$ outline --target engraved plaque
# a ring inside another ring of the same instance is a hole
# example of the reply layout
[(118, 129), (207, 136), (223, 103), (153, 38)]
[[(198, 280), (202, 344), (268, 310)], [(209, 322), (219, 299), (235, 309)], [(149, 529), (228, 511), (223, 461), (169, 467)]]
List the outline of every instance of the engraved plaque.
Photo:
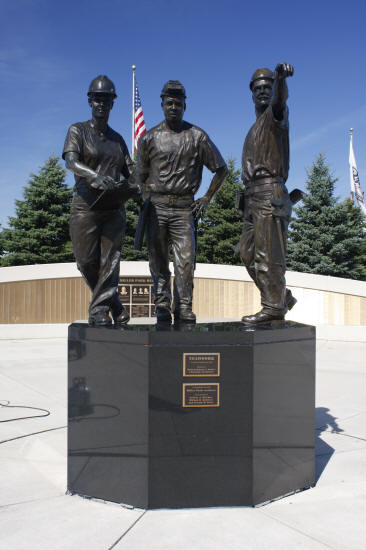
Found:
[(196, 377), (216, 377), (220, 376), (220, 353), (183, 353), (183, 376)]
[(130, 285), (118, 285), (118, 287), (119, 295), (123, 303), (129, 302), (130, 300)]
[(183, 383), (183, 396), (182, 403), (183, 407), (220, 407), (220, 385), (217, 383)]
[(134, 284), (141, 285), (151, 285), (153, 284), (152, 279), (151, 277), (120, 277), (119, 280), (119, 284), (122, 285), (130, 285)]
[(130, 311), (132, 317), (148, 317), (153, 315), (152, 304), (153, 301), (152, 290), (153, 283), (151, 277), (137, 277), (120, 277), (118, 287), (119, 296), (122, 302)]
[(133, 285), (132, 288), (132, 303), (135, 304), (150, 303), (150, 290), (149, 286), (146, 285), (142, 286)]
[(147, 305), (134, 305), (134, 303), (131, 307), (131, 317), (148, 317), (149, 315), (149, 306)]

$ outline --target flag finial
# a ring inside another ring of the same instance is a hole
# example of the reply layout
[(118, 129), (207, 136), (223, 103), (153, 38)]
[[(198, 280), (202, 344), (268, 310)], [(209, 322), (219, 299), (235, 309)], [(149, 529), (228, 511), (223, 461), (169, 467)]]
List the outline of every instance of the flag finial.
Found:
[(136, 65), (132, 65), (132, 69), (133, 71), (136, 70)]

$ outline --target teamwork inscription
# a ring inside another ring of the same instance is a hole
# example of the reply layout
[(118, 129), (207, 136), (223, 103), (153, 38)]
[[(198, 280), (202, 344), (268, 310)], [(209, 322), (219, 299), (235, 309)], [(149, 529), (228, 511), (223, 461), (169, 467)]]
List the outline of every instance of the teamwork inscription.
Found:
[(183, 376), (192, 377), (216, 377), (220, 376), (220, 353), (183, 353)]

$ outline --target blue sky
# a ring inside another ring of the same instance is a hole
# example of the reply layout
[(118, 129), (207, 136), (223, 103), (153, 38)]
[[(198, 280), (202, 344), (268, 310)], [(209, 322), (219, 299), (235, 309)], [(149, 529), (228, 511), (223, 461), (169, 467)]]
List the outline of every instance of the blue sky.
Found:
[[(8, 216), (14, 214), (15, 199), (22, 199), (22, 189), (32, 172), (37, 171), (51, 153), (61, 154), (66, 130), (71, 123), (90, 118), (86, 94), (90, 80), (100, 73), (107, 74), (116, 84), (118, 95), (109, 124), (123, 135), (129, 147), (131, 140), (131, 65), (136, 63), (136, 72), (147, 128), (151, 127), (162, 119), (159, 96), (162, 85), (169, 79), (181, 79), (187, 90), (187, 109), (185, 118), (206, 130), (226, 158), (232, 154), (239, 162), (244, 138), (255, 117), (248, 82), (255, 68), (266, 66), (274, 68), (278, 61), (287, 61), (295, 66), (295, 75), (289, 82), (291, 162), (288, 189), (305, 186), (306, 169), (320, 152), (324, 152), (338, 181), (335, 193), (343, 198), (349, 195), (348, 161), (349, 127), (355, 127), (354, 144), (362, 188), (366, 192), (366, 99), (363, 94), (366, 82), (364, 24), (366, 12), (365, 4), (358, 0), (349, 3), (324, 0), (320, 1), (246, 2), (242, 0), (212, 1), (200, 0), (171, 1), (87, 0), (14, 0), (1, 3), (0, 50), (0, 122), (0, 182), (1, 186), (0, 223), (6, 226)], [(207, 188), (210, 176), (206, 172), (199, 195)], [(69, 174), (67, 181), (72, 186), (73, 178)]]

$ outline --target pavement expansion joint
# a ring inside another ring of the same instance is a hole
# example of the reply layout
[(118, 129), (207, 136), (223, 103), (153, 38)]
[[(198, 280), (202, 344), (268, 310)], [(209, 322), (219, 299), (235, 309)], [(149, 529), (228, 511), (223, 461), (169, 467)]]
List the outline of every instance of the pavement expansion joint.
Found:
[(285, 526), (291, 530), (303, 536), (332, 550), (339, 550), (339, 549), (333, 546), (332, 546), (320, 539), (312, 536), (300, 529), (283, 520), (278, 519), (276, 516), (272, 516), (270, 513), (266, 513), (265, 511), (260, 510), (263, 514), (272, 519)]
[(16, 506), (27, 505), (27, 504), (43, 502), (48, 500), (52, 500), (58, 498), (64, 497), (64, 493), (59, 493), (61, 494), (57, 494), (50, 496), (46, 497), (42, 497), (31, 499), (15, 502), (14, 502), (7, 504), (0, 504), (0, 509), (7, 509)]
[(131, 531), (135, 526), (142, 518), (146, 513), (149, 510), (144, 510), (142, 513), (132, 524), (107, 550), (111, 550), (116, 547), (119, 542), (127, 535), (127, 533)]

